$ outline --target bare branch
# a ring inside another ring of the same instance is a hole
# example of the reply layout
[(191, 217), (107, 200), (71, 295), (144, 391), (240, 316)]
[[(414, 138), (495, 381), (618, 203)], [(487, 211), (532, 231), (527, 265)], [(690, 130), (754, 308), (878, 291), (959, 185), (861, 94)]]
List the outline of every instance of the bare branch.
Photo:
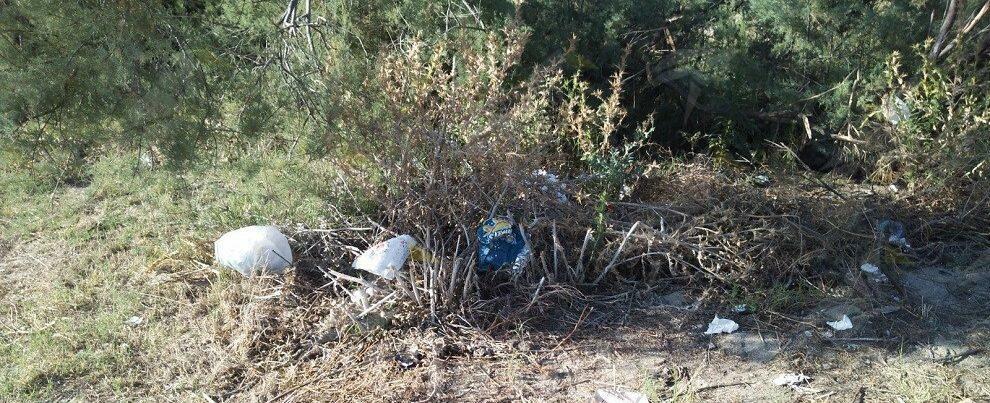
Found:
[(965, 0), (950, 0), (950, 1), (947, 7), (944, 19), (937, 36), (929, 57), (934, 60), (938, 59), (942, 50), (951, 28), (954, 24), (960, 5), (964, 6)]
[(949, 44), (938, 54), (938, 58), (943, 58), (953, 49), (960, 44), (961, 44), (964, 38), (990, 10), (990, 0), (987, 0), (984, 4), (969, 20), (959, 33), (957, 35), (955, 40)]

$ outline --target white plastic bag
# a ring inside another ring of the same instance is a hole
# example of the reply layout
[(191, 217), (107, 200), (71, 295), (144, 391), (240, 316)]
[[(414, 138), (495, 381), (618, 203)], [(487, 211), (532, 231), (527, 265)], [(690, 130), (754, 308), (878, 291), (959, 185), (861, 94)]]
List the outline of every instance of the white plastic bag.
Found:
[(710, 323), (705, 333), (707, 335), (717, 334), (722, 333), (731, 333), (735, 331), (739, 328), (739, 325), (735, 322), (729, 319), (720, 318), (716, 315), (714, 319)]
[(826, 324), (833, 328), (834, 330), (839, 331), (851, 329), (853, 325), (848, 315), (843, 315), (841, 319), (837, 321), (826, 322)]
[(413, 237), (409, 235), (400, 235), (375, 245), (369, 248), (356, 258), (353, 264), (354, 268), (372, 273), (389, 280), (394, 280), (397, 271), (402, 268), (410, 254), (411, 249), (416, 246), (417, 243)]
[(277, 274), (281, 274), (287, 266), (291, 264), (293, 257), (286, 237), (273, 226), (250, 226), (228, 232), (219, 238), (214, 244), (216, 261), (223, 266), (233, 269), (248, 277), (257, 272)]
[(773, 379), (773, 384), (780, 386), (794, 386), (802, 384), (807, 382), (811, 380), (811, 378), (801, 373), (796, 374), (792, 373), (780, 375)]
[(649, 399), (641, 393), (634, 391), (615, 389), (598, 389), (590, 401), (593, 403), (649, 403)]

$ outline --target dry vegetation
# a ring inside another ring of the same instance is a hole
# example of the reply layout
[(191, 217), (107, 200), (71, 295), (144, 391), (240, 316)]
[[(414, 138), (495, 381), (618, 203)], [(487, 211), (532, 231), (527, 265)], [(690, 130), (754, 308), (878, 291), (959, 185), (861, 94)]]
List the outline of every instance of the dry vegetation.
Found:
[[(142, 165), (137, 155), (111, 155), (95, 163), (88, 187), (59, 186), (47, 193), (24, 190), (33, 180), (25, 172), (3, 171), (4, 188), (21, 190), (4, 196), (0, 250), (0, 294), (4, 303), (0, 394), (19, 400), (120, 399), (291, 401), (568, 400), (591, 387), (594, 369), (574, 380), (558, 376), (560, 363), (584, 364), (578, 347), (611, 342), (600, 328), (621, 334), (622, 326), (668, 289), (685, 287), (702, 310), (647, 323), (629, 344), (647, 343), (689, 366), (700, 362), (685, 352), (708, 351), (694, 328), (730, 302), (750, 304), (755, 313), (749, 321), (782, 334), (804, 329), (804, 316), (826, 297), (870, 301), (882, 293), (856, 270), (863, 261), (881, 262), (891, 278), (909, 267), (967, 265), (989, 247), (990, 193), (982, 181), (964, 186), (890, 190), (807, 173), (783, 150), (771, 166), (741, 168), (730, 161), (699, 156), (673, 158), (647, 142), (653, 119), (629, 123), (622, 103), (624, 74), (615, 74), (607, 91), (593, 90), (578, 77), (566, 77), (556, 67), (535, 69), (526, 79), (510, 80), (524, 49), (525, 34), (511, 28), (488, 35), (480, 47), (456, 36), (441, 44), (415, 38), (398, 41), (379, 56), (374, 77), (339, 98), (342, 127), (324, 133), (339, 148), (324, 159), (307, 161), (232, 148), (222, 164), (202, 165), (181, 173)], [(209, 246), (218, 234), (242, 224), (275, 222), (290, 236), (296, 259), (293, 270), (283, 277), (241, 278), (213, 264)], [(512, 215), (525, 228), (534, 256), (520, 275), (477, 273), (476, 223), (494, 213)], [(908, 376), (871, 379), (881, 398), (922, 396), (925, 401), (989, 397), (985, 382), (962, 391), (952, 381), (956, 370), (908, 365), (887, 370)], [(388, 282), (349, 268), (353, 257), (369, 246), (399, 232), (413, 234), (431, 255), (412, 261), (398, 281)], [(659, 378), (653, 369), (635, 368), (644, 373), (638, 386), (662, 401), (691, 400), (722, 386), (695, 384), (680, 368)], [(901, 220), (914, 248), (904, 251), (888, 244), (879, 222)], [(540, 169), (558, 174), (559, 181), (537, 173)], [(718, 372), (707, 365), (694, 374)]]

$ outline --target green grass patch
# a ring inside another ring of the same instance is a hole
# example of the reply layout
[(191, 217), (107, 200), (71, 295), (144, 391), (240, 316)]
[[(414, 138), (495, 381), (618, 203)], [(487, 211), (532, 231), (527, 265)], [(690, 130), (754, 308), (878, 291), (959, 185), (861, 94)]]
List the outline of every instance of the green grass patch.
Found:
[[(92, 165), (85, 186), (52, 183), (44, 174), (21, 168), (0, 170), (0, 247), (10, 247), (10, 253), (2, 261), (13, 274), (0, 281), (0, 299), (12, 311), (4, 314), (0, 353), (0, 400), (50, 400), (67, 393), (74, 396), (129, 397), (133, 387), (147, 381), (142, 363), (167, 352), (178, 333), (189, 331), (192, 325), (170, 315), (176, 308), (174, 302), (189, 298), (189, 283), (160, 281), (148, 266), (160, 259), (193, 253), (190, 244), (208, 243), (224, 231), (251, 224), (319, 224), (337, 193), (333, 185), (339, 177), (327, 161), (297, 161), (277, 157), (247, 158), (227, 164), (202, 164), (178, 170), (140, 167), (134, 154), (104, 158)], [(221, 301), (215, 289), (229, 286), (222, 275), (215, 284), (205, 284), (206, 305), (218, 305)], [(131, 316), (142, 316), (147, 322), (135, 328), (123, 323)], [(201, 320), (209, 320), (208, 307)]]

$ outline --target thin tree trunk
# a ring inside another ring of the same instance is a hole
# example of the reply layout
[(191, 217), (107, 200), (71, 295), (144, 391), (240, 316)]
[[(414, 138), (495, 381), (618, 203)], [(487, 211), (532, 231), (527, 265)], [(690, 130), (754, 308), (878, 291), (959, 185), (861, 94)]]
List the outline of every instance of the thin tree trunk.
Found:
[(950, 51), (963, 42), (965, 36), (976, 27), (979, 22), (990, 10), (990, 0), (987, 0), (978, 12), (974, 14), (956, 36), (956, 39), (939, 52), (937, 58), (944, 58)]
[(946, 10), (945, 16), (937, 37), (930, 54), (929, 57), (934, 60), (938, 58), (942, 50), (950, 30), (954, 24), (958, 11), (961, 6), (964, 6), (965, 0), (950, 0)]

